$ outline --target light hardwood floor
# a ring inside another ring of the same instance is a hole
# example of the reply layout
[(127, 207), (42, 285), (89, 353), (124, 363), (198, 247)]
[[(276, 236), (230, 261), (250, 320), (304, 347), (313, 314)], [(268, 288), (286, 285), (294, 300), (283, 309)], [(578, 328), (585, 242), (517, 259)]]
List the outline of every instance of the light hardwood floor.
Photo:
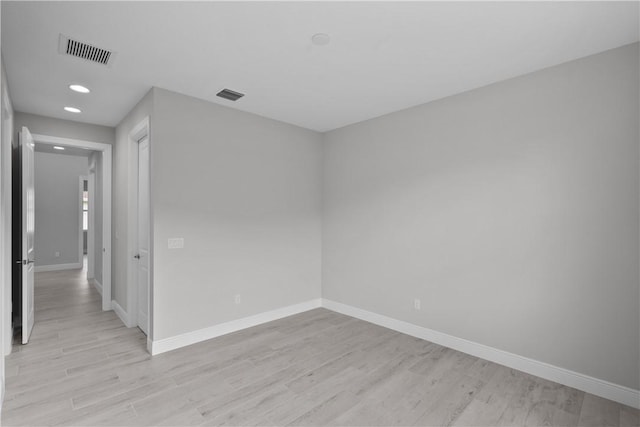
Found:
[(541, 425), (638, 426), (637, 410), (430, 343), (323, 309), (318, 309), (150, 358), (146, 351), (146, 337), (137, 329), (126, 329), (113, 312), (101, 312), (99, 294), (82, 278), (82, 270), (36, 274), (36, 322), (30, 345), (16, 345), (7, 360), (6, 398), (2, 414), (3, 425), (432, 425)]

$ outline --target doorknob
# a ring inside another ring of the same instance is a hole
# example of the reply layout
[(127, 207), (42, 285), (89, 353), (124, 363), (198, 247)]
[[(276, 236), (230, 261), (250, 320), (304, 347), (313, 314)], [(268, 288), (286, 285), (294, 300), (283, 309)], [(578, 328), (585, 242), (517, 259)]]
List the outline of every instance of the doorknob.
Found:
[(140, 254), (135, 254), (137, 255), (134, 255), (135, 260), (136, 259), (140, 259), (141, 258)]
[(18, 260), (17, 259), (16, 264), (20, 264), (25, 265), (30, 264), (35, 262), (35, 260)]

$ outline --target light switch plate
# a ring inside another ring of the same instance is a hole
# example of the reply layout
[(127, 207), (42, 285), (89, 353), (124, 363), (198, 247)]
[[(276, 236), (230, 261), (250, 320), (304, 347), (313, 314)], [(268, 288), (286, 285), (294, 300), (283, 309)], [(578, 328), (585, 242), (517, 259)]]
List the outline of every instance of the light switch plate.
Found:
[(168, 248), (171, 249), (180, 249), (184, 248), (184, 238), (169, 238), (168, 241)]

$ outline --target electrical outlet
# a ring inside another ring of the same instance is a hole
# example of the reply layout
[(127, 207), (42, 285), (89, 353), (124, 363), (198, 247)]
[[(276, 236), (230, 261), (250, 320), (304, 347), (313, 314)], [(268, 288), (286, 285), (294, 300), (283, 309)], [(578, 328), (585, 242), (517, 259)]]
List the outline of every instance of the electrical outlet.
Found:
[(414, 309), (417, 310), (421, 310), (421, 303), (420, 299), (414, 299)]
[(171, 249), (180, 249), (184, 248), (184, 238), (169, 238), (168, 241), (168, 248)]
[(235, 296), (235, 304), (240, 304), (241, 302), (241, 296), (242, 295), (238, 294), (236, 295)]
[(54, 256), (56, 257), (60, 257), (60, 253), (59, 251), (55, 251)]

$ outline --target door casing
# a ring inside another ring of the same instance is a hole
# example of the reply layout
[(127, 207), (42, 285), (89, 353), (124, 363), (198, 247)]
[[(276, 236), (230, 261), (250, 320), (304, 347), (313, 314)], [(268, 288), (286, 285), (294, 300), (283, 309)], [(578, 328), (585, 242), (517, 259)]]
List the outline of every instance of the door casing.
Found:
[(88, 181), (89, 204), (88, 223), (87, 248), (88, 257), (87, 255), (87, 280), (95, 279), (95, 259), (94, 261), (95, 253), (95, 169), (90, 168), (87, 181)]
[(102, 310), (107, 311), (112, 309), (112, 286), (111, 282), (112, 260), (111, 238), (112, 220), (112, 146), (108, 144), (90, 141), (73, 139), (37, 134), (32, 134), (34, 141), (38, 143), (52, 145), (63, 145), (88, 149), (101, 152), (103, 165), (102, 194), (103, 201), (102, 210), (103, 231), (102, 240), (103, 245), (102, 256), (103, 273), (102, 282)]
[(138, 187), (138, 142), (146, 136), (149, 142), (150, 163), (149, 168), (150, 179), (149, 200), (149, 265), (148, 322), (147, 349), (150, 354), (153, 337), (153, 321), (154, 317), (153, 302), (153, 265), (154, 261), (153, 252), (154, 243), (153, 230), (153, 203), (152, 178), (153, 174), (152, 155), (152, 139), (150, 131), (150, 122), (149, 117), (144, 117), (132, 130), (128, 135), (129, 147), (129, 156), (128, 207), (127, 224), (128, 228), (127, 251), (127, 307), (128, 327), (136, 327), (138, 323), (137, 314), (138, 308), (137, 265), (134, 257), (137, 253), (138, 245), (138, 205), (137, 201)]
[[(83, 202), (84, 182), (89, 180), (89, 176), (79, 176), (79, 225), (78, 223), (79, 231), (79, 257), (78, 262), (83, 268), (88, 266), (84, 266), (84, 240), (83, 217)], [(87, 260), (93, 255), (89, 252), (89, 248), (87, 244)], [(89, 239), (89, 235), (93, 230), (88, 228), (87, 235), (87, 239)]]
[[(2, 238), (0, 242), (0, 303), (2, 311), (2, 318), (0, 322), (2, 326), (0, 334), (2, 339), (0, 340), (3, 354), (8, 355), (12, 350), (12, 271), (14, 263), (12, 239), (12, 208), (12, 155), (13, 121), (13, 110), (7, 92), (3, 90), (1, 100), (2, 122), (2, 131), (0, 149), (0, 197), (1, 201), (0, 216), (0, 234)], [(2, 79), (4, 85), (4, 75)]]

